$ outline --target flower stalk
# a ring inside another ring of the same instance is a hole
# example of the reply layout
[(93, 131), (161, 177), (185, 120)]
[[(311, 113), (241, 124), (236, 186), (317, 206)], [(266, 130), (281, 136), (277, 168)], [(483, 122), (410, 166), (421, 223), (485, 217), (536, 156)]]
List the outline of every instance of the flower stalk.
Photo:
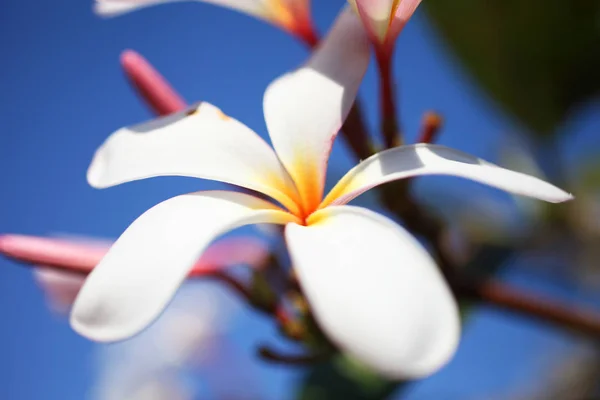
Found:
[(402, 145), (403, 140), (398, 118), (395, 96), (395, 84), (392, 69), (392, 52), (384, 51), (378, 46), (375, 52), (379, 72), (380, 94), (380, 108), (381, 130), (385, 148), (387, 149)]
[(421, 130), (418, 137), (417, 142), (420, 143), (429, 143), (427, 144), (435, 143), (443, 125), (443, 117), (439, 114), (435, 112), (430, 111), (425, 113), (422, 119), (421, 126)]
[(567, 305), (559, 301), (544, 297), (539, 294), (527, 293), (507, 284), (492, 280), (477, 282), (457, 282), (453, 284), (455, 291), (460, 298), (475, 301), (493, 306), (497, 308), (511, 312), (565, 329), (596, 339), (600, 339), (600, 313), (596, 311), (577, 306)]

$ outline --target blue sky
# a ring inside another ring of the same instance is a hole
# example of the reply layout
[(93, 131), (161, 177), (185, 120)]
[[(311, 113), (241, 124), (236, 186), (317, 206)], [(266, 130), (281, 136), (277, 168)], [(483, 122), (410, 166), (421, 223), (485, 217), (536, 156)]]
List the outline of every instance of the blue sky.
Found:
[[(152, 8), (106, 21), (92, 14), (91, 0), (65, 0), (58, 2), (4, 0), (0, 17), (0, 105), (0, 186), (2, 190), (0, 213), (0, 231), (40, 235), (67, 233), (114, 238), (144, 210), (173, 195), (203, 188), (218, 188), (219, 184), (182, 178), (160, 178), (100, 191), (89, 188), (84, 173), (96, 147), (116, 128), (152, 117), (124, 80), (118, 62), (120, 51), (129, 48), (140, 52), (158, 68), (188, 101), (208, 100), (263, 135), (267, 132), (262, 115), (262, 93), (271, 80), (302, 62), (307, 53), (293, 38), (262, 22), (222, 8), (190, 2)], [(29, 270), (0, 258), (0, 314), (5, 318), (0, 336), (0, 399), (81, 399), (94, 382), (92, 364), (99, 347), (73, 333), (65, 320), (50, 314)], [(430, 108), (445, 114), (447, 125), (439, 142), (494, 160), (500, 135), (519, 132), (517, 124), (494, 110), (493, 103), (479, 92), (432, 32), (420, 12), (402, 33), (395, 59), (402, 121), (409, 141), (414, 139), (422, 113)], [(524, 322), (491, 310), (479, 313), (467, 329), (457, 358), (443, 372), (416, 386), (408, 399), (453, 398), (476, 398), (477, 394), (501, 391), (527, 381), (547, 360), (549, 349), (564, 349), (566, 336), (559, 332), (544, 333), (536, 323)], [(588, 145), (600, 126), (600, 119), (591, 107), (575, 117), (566, 128), (577, 134), (566, 146), (571, 159)], [(377, 90), (375, 70), (370, 68), (361, 91), (371, 127), (377, 127)], [(273, 399), (280, 399), (295, 375), (272, 367), (262, 367)], [(318, 27), (324, 32), (344, 1), (317, 2), (314, 12)], [(240, 350), (252, 354), (252, 340), (272, 332), (266, 323), (247, 318), (253, 336), (236, 335)], [(338, 140), (331, 165), (339, 174), (352, 164)], [(477, 185), (455, 179), (430, 179), (431, 184), (442, 182), (452, 190), (469, 190)], [(476, 189), (508, 201), (509, 197), (488, 189)]]

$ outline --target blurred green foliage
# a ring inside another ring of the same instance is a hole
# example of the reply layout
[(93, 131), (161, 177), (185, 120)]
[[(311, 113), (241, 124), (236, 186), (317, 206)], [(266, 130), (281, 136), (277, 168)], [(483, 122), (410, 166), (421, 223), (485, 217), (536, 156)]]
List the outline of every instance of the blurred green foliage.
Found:
[(307, 373), (300, 390), (295, 397), (298, 400), (327, 400), (332, 399), (355, 400), (386, 399), (392, 393), (398, 394), (404, 386), (399, 382), (390, 381), (376, 374), (356, 361), (342, 355), (337, 356), (326, 362), (315, 366)]
[(422, 3), (432, 24), (439, 32), (446, 45), (453, 51), (479, 85), (507, 112), (518, 119), (533, 135), (547, 138), (552, 136), (574, 108), (600, 93), (600, 0), (427, 0)]

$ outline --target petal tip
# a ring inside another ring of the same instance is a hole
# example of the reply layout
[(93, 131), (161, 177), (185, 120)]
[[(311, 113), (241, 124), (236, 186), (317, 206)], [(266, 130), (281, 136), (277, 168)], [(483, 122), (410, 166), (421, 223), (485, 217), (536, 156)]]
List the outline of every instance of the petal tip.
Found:
[(0, 253), (5, 254), (7, 253), (10, 247), (11, 237), (11, 235), (5, 234), (0, 234)]
[(544, 200), (551, 203), (562, 203), (570, 201), (576, 197), (574, 195), (552, 185), (551, 190), (548, 191), (547, 195), (543, 197), (539, 196)]
[(128, 331), (126, 332), (122, 329), (106, 324), (101, 324), (96, 321), (93, 316), (85, 315), (87, 314), (82, 315), (77, 299), (73, 306), (69, 320), (71, 328), (78, 334), (92, 341), (102, 343), (111, 343), (121, 341), (129, 338), (138, 333), (136, 332), (131, 333)]
[(570, 201), (575, 199), (575, 197), (573, 194), (566, 192), (565, 191), (560, 199), (559, 197), (558, 203), (563, 202), (565, 202)]
[(103, 158), (98, 151), (92, 161), (87, 171), (86, 177), (88, 184), (94, 188), (99, 189), (105, 188), (107, 186), (103, 183), (104, 179), (105, 163), (103, 162)]
[[(411, 379), (423, 379), (437, 373), (451, 361), (457, 352), (460, 343), (461, 331), (461, 325), (457, 305), (453, 303), (454, 312), (446, 314), (446, 320), (450, 319), (450, 327), (445, 331), (443, 335), (438, 335), (434, 345), (421, 355), (414, 358), (412, 362), (398, 363), (391, 361), (379, 366), (374, 365), (381, 373), (391, 379), (398, 379), (402, 380)], [(389, 357), (393, 357), (392, 353)]]
[(124, 3), (115, 2), (108, 0), (97, 0), (93, 5), (93, 12), (98, 16), (104, 18), (108, 18), (120, 15), (129, 11), (133, 8), (135, 8), (135, 5)]
[(120, 56), (120, 60), (121, 64), (125, 67), (135, 67), (142, 59), (141, 55), (135, 51), (131, 49), (127, 49), (123, 51), (122, 51)]
[(29, 244), (31, 238), (23, 235), (15, 234), (0, 234), (0, 254), (3, 254), (7, 256), (13, 256)]

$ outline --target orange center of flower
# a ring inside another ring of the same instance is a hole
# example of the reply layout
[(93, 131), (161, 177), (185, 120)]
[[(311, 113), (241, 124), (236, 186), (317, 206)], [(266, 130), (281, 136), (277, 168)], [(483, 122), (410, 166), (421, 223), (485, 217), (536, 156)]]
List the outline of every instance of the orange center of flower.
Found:
[(287, 3), (286, 0), (267, 0), (266, 5), (269, 15), (271, 20), (284, 28), (288, 30), (294, 30), (296, 23), (296, 19), (293, 11)]

